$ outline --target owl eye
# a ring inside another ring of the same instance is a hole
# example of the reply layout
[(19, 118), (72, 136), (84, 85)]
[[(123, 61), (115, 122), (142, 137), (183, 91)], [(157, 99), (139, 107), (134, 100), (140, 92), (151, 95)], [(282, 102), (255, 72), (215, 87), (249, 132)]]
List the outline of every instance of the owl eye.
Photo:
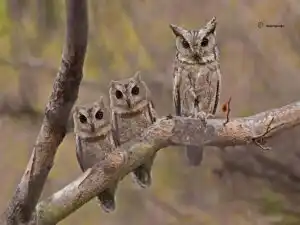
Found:
[(138, 95), (139, 93), (139, 88), (136, 86), (134, 86), (131, 91), (132, 95)]
[(189, 49), (189, 43), (184, 39), (182, 39), (182, 46), (187, 49), (188, 47)]
[(95, 115), (95, 117), (97, 120), (101, 120), (103, 117), (103, 112), (100, 110), (98, 110)]
[(118, 90), (116, 90), (115, 95), (117, 99), (121, 99), (123, 96), (122, 92)]
[(85, 123), (87, 122), (87, 119), (84, 115), (80, 114), (79, 117), (79, 121), (84, 124)]
[(205, 36), (202, 40), (201, 45), (203, 47), (207, 46), (208, 44), (208, 40)]

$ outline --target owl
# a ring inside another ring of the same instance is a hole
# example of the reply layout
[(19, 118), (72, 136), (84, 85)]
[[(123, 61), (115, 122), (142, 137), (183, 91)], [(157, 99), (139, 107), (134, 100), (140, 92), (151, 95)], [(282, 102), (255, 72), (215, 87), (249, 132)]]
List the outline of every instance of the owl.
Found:
[[(76, 139), (76, 152), (77, 160), (82, 171), (86, 171), (89, 167), (90, 168), (95, 164), (105, 158), (107, 154), (115, 150), (116, 148), (116, 143), (114, 137), (110, 118), (111, 114), (108, 107), (105, 103), (103, 97), (100, 97), (100, 99), (92, 104), (83, 105), (74, 107), (73, 115), (74, 127), (74, 131)], [(115, 193), (117, 186), (117, 182), (112, 184), (112, 185), (102, 192), (98, 194), (97, 198), (102, 208), (105, 212), (109, 212), (114, 211), (115, 207)]]
[[(174, 62), (173, 79), (173, 103), (176, 115), (181, 116), (189, 116), (201, 118), (206, 118), (211, 117), (215, 114), (218, 104), (220, 95), (221, 77), (219, 62), (219, 53), (216, 41), (216, 19), (214, 16), (204, 27), (194, 30), (189, 30), (179, 26), (170, 24), (170, 28), (175, 36), (176, 46), (176, 54)], [(186, 149), (186, 153), (188, 160), (191, 165), (196, 166), (201, 163), (203, 155), (203, 147), (187, 146)]]
[[(112, 113), (112, 125), (116, 135), (117, 144), (120, 145), (140, 134), (148, 127), (156, 121), (157, 115), (150, 97), (150, 92), (146, 84), (141, 77), (140, 72), (136, 72), (136, 74), (130, 78), (116, 81), (111, 81), (109, 91), (110, 101), (110, 105)], [(144, 161), (142, 165), (135, 169), (132, 174), (134, 179), (139, 185), (140, 187), (145, 188), (150, 186), (152, 181), (151, 174), (151, 170), (156, 153), (149, 158)]]

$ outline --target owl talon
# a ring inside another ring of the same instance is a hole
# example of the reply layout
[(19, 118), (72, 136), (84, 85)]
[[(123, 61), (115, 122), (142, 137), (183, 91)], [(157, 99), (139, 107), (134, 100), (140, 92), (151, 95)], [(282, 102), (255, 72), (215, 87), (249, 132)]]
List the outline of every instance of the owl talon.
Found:
[(205, 120), (207, 116), (207, 114), (203, 112), (199, 112), (197, 113), (196, 113), (195, 117), (199, 119), (204, 119)]
[(194, 114), (192, 113), (186, 113), (187, 117), (190, 118), (195, 118)]
[(215, 117), (215, 115), (208, 113), (206, 117), (206, 119), (211, 119)]
[(202, 119), (206, 119), (204, 120), (209, 119), (210, 119), (214, 117), (214, 115), (209, 113), (199, 112), (196, 114), (196, 118)]

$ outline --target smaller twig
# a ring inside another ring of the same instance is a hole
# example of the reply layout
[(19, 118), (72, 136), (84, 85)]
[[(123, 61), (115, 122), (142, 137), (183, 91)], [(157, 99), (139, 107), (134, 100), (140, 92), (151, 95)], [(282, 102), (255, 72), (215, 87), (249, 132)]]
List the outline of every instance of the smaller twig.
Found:
[(279, 128), (277, 127), (282, 126), (282, 124), (277, 126), (275, 126), (271, 128), (271, 126), (274, 120), (274, 117), (272, 117), (272, 118), (268, 124), (266, 129), (264, 133), (253, 138), (252, 139), (253, 143), (257, 146), (263, 150), (270, 150), (273, 148), (266, 146), (264, 146), (265, 142), (265, 139), (264, 139), (266, 135), (276, 128)]
[(222, 109), (223, 112), (226, 112), (226, 120), (223, 124), (223, 126), (227, 126), (225, 125), (229, 122), (230, 118), (231, 107), (230, 106), (231, 101), (231, 97), (230, 97), (227, 102), (223, 104)]
[(264, 139), (260, 140), (253, 139), (253, 143), (261, 149), (265, 151), (271, 150), (272, 148), (268, 146), (265, 146), (259, 142), (264, 141)]

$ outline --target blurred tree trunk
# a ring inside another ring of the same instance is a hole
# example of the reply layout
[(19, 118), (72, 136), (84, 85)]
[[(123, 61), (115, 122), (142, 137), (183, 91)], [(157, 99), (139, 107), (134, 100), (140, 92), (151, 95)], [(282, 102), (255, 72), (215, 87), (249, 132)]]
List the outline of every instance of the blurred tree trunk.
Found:
[(37, 101), (37, 85), (34, 78), (33, 74), (33, 70), (26, 67), (19, 66), (22, 62), (22, 61), (26, 60), (27, 52), (26, 45), (24, 41), (24, 30), (22, 24), (22, 19), (24, 15), (25, 7), (28, 8), (28, 2), (23, 0), (7, 0), (8, 14), (11, 20), (12, 24), (12, 29), (10, 37), (11, 47), (11, 56), (14, 64), (16, 64), (19, 69), (20, 74), (19, 75), (19, 89), (20, 107), (21, 111), (29, 113), (34, 111), (33, 108), (34, 103)]
[(56, 1), (42, 0), (36, 0), (36, 21), (38, 36), (40, 40), (41, 41), (45, 42), (50, 37), (51, 37), (52, 33), (58, 26), (58, 20), (56, 8)]

